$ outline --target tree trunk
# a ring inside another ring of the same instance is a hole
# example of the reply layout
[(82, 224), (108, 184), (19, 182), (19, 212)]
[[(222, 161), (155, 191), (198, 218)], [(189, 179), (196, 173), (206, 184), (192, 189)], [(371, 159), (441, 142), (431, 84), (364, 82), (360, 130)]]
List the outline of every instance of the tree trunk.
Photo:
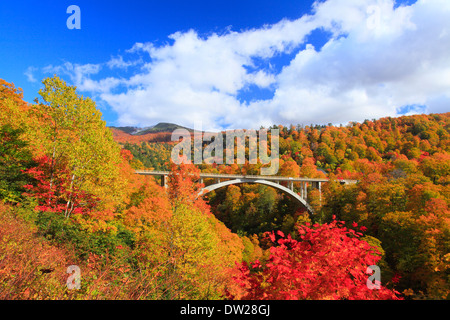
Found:
[[(75, 174), (73, 174), (71, 179), (70, 190), (69, 198), (66, 205), (65, 216), (65, 218), (69, 218), (71, 211), (72, 213), (73, 207), (72, 199), (73, 191), (73, 187), (75, 176)], [(69, 206), (72, 205), (72, 207), (70, 211), (69, 210)]]

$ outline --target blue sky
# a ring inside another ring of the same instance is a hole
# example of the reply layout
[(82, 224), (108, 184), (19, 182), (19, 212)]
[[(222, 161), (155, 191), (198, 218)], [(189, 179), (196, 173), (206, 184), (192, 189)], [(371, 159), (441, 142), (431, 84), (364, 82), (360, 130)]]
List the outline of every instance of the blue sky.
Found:
[[(449, 0), (407, 1), (379, 0), (324, 0), (316, 2), (308, 0), (264, 1), (132, 1), (28, 1), (0, 2), (0, 77), (24, 89), (25, 99), (31, 102), (38, 94), (42, 79), (56, 73), (69, 83), (77, 86), (80, 93), (94, 98), (108, 125), (148, 126), (164, 121), (192, 127), (194, 121), (201, 122), (205, 129), (242, 128), (257, 128), (273, 124), (347, 123), (353, 121), (414, 113), (447, 112), (450, 100), (450, 6)], [(70, 16), (65, 10), (73, 3), (81, 8), (81, 30), (69, 30), (65, 23)]]

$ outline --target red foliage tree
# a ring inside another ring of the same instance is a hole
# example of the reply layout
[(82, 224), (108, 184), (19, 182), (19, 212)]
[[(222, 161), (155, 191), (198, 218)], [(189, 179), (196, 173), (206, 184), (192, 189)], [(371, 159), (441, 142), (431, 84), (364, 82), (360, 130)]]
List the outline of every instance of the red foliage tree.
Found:
[[(53, 168), (54, 172), (52, 176), (53, 180), (49, 179), (51, 167), (50, 163), (51, 159), (45, 155), (35, 160), (37, 165), (24, 171), (37, 181), (34, 185), (26, 185), (23, 187), (29, 191), (24, 194), (34, 197), (38, 200), (38, 205), (35, 209), (42, 211), (48, 211), (60, 213), (64, 213), (67, 217), (72, 213), (86, 213), (94, 208), (99, 199), (75, 187), (70, 188), (70, 179), (67, 169), (63, 167), (57, 168)], [(69, 207), (67, 203), (67, 199), (71, 193), (73, 200)]]
[(298, 226), (298, 230), (301, 240), (297, 241), (288, 234), (287, 238), (281, 231), (269, 234), (270, 240), (275, 244), (270, 249), (270, 256), (265, 264), (261, 264), (258, 260), (250, 265), (244, 263), (239, 266), (240, 274), (235, 278), (246, 293), (241, 297), (244, 299), (279, 300), (302, 299), (311, 299), (315, 300), (328, 299), (399, 299), (396, 291), (381, 287), (377, 289), (368, 289), (367, 280), (370, 275), (366, 273), (368, 266), (375, 265), (381, 259), (375, 249), (366, 242), (360, 239), (361, 233), (345, 228), (342, 223), (334, 220), (331, 224), (316, 225), (311, 227), (309, 223), (303, 226)]

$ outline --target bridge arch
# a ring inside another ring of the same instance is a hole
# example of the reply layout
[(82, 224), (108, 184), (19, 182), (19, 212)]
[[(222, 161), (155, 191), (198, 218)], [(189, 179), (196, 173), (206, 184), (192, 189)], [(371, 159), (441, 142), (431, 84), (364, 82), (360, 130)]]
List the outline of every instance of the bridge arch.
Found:
[(301, 196), (294, 192), (290, 189), (283, 186), (277, 183), (266, 180), (260, 179), (254, 179), (236, 178), (238, 179), (229, 180), (221, 182), (216, 183), (208, 186), (204, 188), (199, 192), (198, 196), (203, 196), (208, 193), (214, 190), (222, 188), (227, 186), (232, 185), (247, 183), (260, 184), (269, 186), (279, 190), (285, 193), (302, 204), (308, 211), (309, 213), (313, 213), (312, 207), (308, 204), (306, 200), (301, 197)]

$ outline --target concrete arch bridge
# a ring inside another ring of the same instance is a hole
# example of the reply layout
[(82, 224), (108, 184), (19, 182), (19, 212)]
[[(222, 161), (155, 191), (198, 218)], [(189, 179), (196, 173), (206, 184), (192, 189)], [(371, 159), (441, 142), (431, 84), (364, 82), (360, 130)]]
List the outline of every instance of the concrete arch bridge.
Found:
[[(245, 183), (261, 184), (272, 187), (286, 194), (303, 205), (307, 209), (309, 213), (313, 213), (313, 210), (308, 202), (308, 186), (312, 186), (314, 189), (318, 189), (321, 197), (321, 190), (322, 184), (330, 181), (326, 179), (302, 178), (296, 177), (270, 176), (250, 175), (217, 174), (213, 173), (200, 173), (200, 178), (199, 182), (202, 183), (207, 179), (212, 179), (213, 183), (205, 187), (199, 192), (198, 196), (202, 196), (211, 191), (231, 185), (237, 185)], [(161, 185), (167, 188), (167, 183), (170, 172), (165, 171), (136, 170), (136, 174), (157, 176), (161, 176)], [(353, 184), (357, 182), (356, 180), (341, 179), (339, 183), (346, 184)], [(300, 192), (298, 193), (294, 191), (294, 183), (299, 184), (300, 186)]]

